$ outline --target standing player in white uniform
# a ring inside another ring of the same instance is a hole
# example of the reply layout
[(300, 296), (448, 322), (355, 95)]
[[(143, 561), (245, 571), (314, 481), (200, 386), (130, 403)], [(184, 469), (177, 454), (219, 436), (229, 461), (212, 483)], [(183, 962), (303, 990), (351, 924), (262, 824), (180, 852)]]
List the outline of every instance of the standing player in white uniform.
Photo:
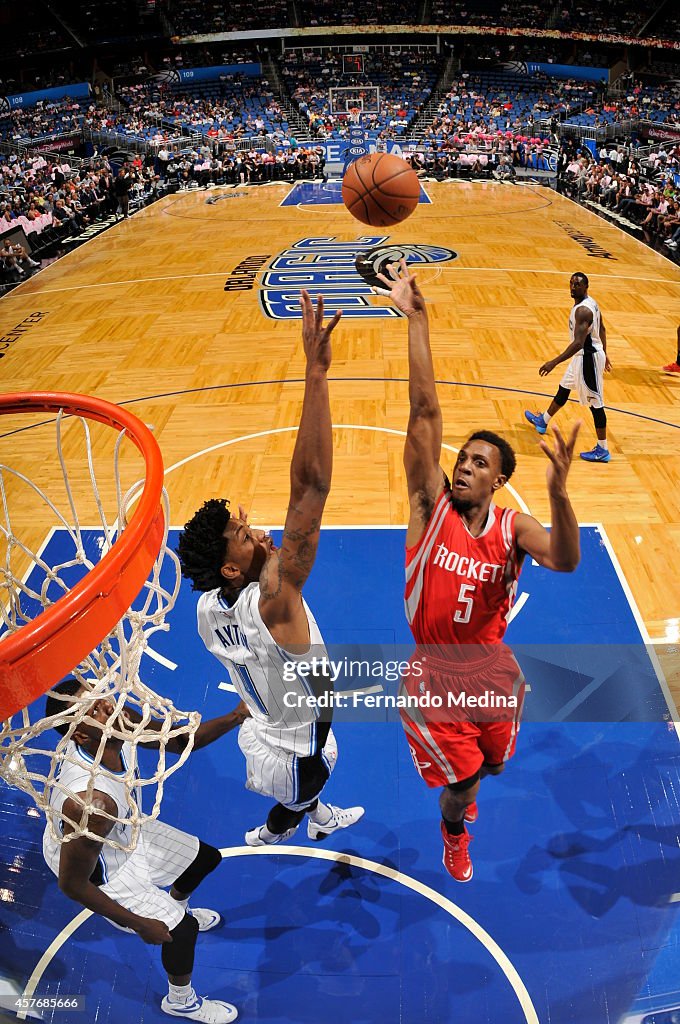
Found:
[[(168, 975), (169, 991), (160, 1004), (165, 1013), (211, 1024), (229, 1024), (238, 1017), (237, 1009), (228, 1002), (198, 998), (191, 983), (197, 933), (217, 927), (222, 919), (215, 910), (188, 908), (189, 897), (204, 878), (222, 862), (221, 852), (192, 835), (157, 820), (143, 822), (135, 849), (130, 853), (84, 836), (60, 844), (53, 836), (48, 822), (44, 832), (43, 854), (63, 893), (121, 929), (139, 935), (147, 944), (162, 945), (162, 961)], [(131, 754), (130, 744), (114, 736), (108, 739), (96, 773), (91, 798), (92, 766), (100, 746), (102, 728), (115, 712), (115, 702), (106, 698), (93, 701), (87, 717), (102, 725), (80, 722), (67, 746), (67, 758), (60, 764), (50, 796), (50, 813), (55, 830), (65, 835), (74, 830), (66, 819), (80, 822), (89, 801), (94, 809), (86, 823), (88, 831), (126, 846), (131, 842), (129, 827), (106, 816), (129, 817), (131, 799), (141, 806), (139, 787), (130, 788), (125, 781)], [(194, 749), (206, 746), (242, 723), (249, 713), (241, 702), (231, 713), (201, 723), (195, 734)], [(53, 689), (63, 698), (48, 696), (45, 718), (63, 712), (70, 698), (81, 707), (88, 690), (75, 679), (67, 679)], [(165, 748), (169, 753), (181, 753), (187, 737), (170, 738)], [(128, 707), (124, 713), (130, 723), (140, 722), (141, 715)], [(54, 727), (64, 736), (69, 723), (63, 720)], [(161, 728), (161, 723), (148, 722), (146, 729)], [(159, 747), (152, 741), (140, 746)]]
[(592, 450), (580, 453), (580, 457), (587, 462), (609, 462), (611, 458), (607, 441), (606, 416), (603, 399), (603, 372), (612, 368), (606, 352), (606, 330), (598, 304), (588, 293), (588, 277), (582, 273), (575, 273), (570, 280), (570, 292), (574, 302), (569, 318), (570, 344), (559, 356), (545, 362), (539, 369), (540, 376), (546, 376), (560, 363), (570, 359), (569, 365), (560, 383), (558, 390), (547, 411), (542, 414), (525, 410), (525, 416), (539, 434), (545, 434), (550, 419), (566, 404), (571, 389), (576, 388), (580, 403), (591, 408), (598, 441)]
[(307, 813), (309, 838), (317, 840), (355, 823), (365, 813), (360, 806), (343, 810), (318, 799), (333, 769), (338, 752), (330, 726), (330, 708), (322, 719), (308, 698), (330, 690), (328, 677), (303, 675), (295, 670), (295, 661), (323, 658), (326, 652), (320, 631), (301, 593), (315, 561), (322, 515), (332, 481), (332, 433), (327, 375), (331, 360), (330, 335), (341, 317), (339, 311), (323, 329), (323, 299), (319, 297), (315, 311), (307, 291), (301, 292), (306, 373), (302, 414), (290, 470), (291, 491), (280, 550), (266, 533), (251, 527), (241, 505), (238, 518), (231, 516), (226, 499), (208, 499), (185, 526), (177, 548), (184, 576), (192, 580), (193, 589), (203, 591), (197, 606), (198, 630), (207, 647), (229, 671), (234, 687), (252, 714), (239, 731), (239, 744), (246, 759), (246, 787), (275, 800), (264, 825), (249, 830), (244, 837), (250, 846), (278, 843), (292, 836)]

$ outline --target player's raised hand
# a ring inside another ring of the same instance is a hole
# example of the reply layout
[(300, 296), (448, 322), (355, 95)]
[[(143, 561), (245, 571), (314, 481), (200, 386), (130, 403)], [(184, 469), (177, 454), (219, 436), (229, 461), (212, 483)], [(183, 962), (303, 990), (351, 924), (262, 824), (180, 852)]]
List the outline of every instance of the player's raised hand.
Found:
[(410, 275), (406, 262), (402, 259), (398, 267), (394, 264), (388, 264), (387, 268), (389, 277), (384, 274), (377, 274), (378, 278), (384, 283), (385, 288), (380, 290), (380, 294), (388, 295), (400, 311), (408, 317), (425, 311), (426, 307), (424, 298), (417, 285), (415, 275)]
[(308, 366), (317, 366), (326, 371), (330, 366), (332, 357), (330, 339), (331, 334), (341, 317), (341, 311), (338, 310), (324, 329), (323, 322), (324, 303), (322, 295), (317, 296), (316, 311), (307, 291), (301, 290), (301, 302), (303, 329), (303, 344)]
[(572, 430), (567, 442), (556, 425), (552, 427), (555, 440), (554, 448), (550, 448), (544, 440), (539, 441), (539, 445), (550, 461), (546, 475), (548, 490), (550, 494), (561, 494), (566, 493), (566, 482), (569, 469), (572, 461), (575, 444), (581, 425), (581, 421), (577, 421)]

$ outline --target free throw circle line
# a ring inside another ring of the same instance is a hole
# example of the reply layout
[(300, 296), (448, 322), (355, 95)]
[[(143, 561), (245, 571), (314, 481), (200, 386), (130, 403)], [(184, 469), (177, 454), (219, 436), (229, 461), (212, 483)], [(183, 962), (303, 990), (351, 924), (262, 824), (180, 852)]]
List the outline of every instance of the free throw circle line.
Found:
[(277, 845), (273, 848), (240, 846), (220, 849), (223, 858), (253, 855), (277, 855), (310, 857), (348, 865), (380, 875), (405, 887), (429, 900), (464, 926), (484, 947), (496, 962), (515, 993), (528, 1024), (541, 1024), (530, 996), (518, 972), (508, 957), (498, 944), (480, 924), (451, 900), (424, 883), (390, 866), (345, 852), (299, 846), (285, 846)]
[[(287, 432), (294, 432), (298, 430), (298, 426), (289, 426), (269, 429), (235, 437), (200, 450), (165, 468), (166, 477), (171, 473), (192, 461), (220, 449), (246, 441)], [(372, 425), (341, 424), (332, 424), (333, 429), (376, 431), (402, 437), (408, 436), (406, 431)], [(531, 515), (529, 507), (512, 485), (507, 482), (505, 486), (517, 502), (522, 512)], [(459, 449), (442, 441), (442, 448), (457, 454)]]
[[(422, 882), (385, 864), (340, 851), (297, 846), (278, 846), (274, 848), (241, 846), (221, 848), (220, 852), (223, 858), (266, 855), (308, 857), (348, 865), (380, 875), (424, 897), (458, 921), (486, 950), (496, 962), (512, 988), (518, 1000), (527, 1024), (541, 1024), (530, 996), (517, 970), (500, 946), (478, 922), (448, 898)], [(56, 954), (84, 922), (93, 916), (91, 911), (83, 910), (70, 921), (55, 938), (37, 963), (22, 994), (23, 1000), (32, 998), (45, 971)], [(27, 1011), (23, 1010), (17, 1015), (18, 1019), (25, 1020)]]

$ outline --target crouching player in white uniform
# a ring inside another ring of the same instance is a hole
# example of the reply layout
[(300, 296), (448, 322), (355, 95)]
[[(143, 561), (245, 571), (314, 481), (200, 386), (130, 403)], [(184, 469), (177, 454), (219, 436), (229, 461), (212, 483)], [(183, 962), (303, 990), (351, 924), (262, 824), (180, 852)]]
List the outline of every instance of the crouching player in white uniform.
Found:
[(327, 373), (331, 360), (330, 336), (340, 317), (339, 311), (323, 329), (323, 301), (320, 296), (315, 311), (308, 293), (301, 291), (306, 376), (302, 413), (290, 471), (291, 489), (281, 548), (277, 549), (268, 535), (251, 527), (241, 506), (238, 518), (230, 515), (227, 499), (211, 499), (202, 506), (184, 528), (177, 548), (183, 573), (202, 594), (198, 603), (198, 630), (208, 649), (228, 668), (233, 685), (252, 713), (239, 730), (239, 744), (246, 759), (246, 787), (276, 801), (263, 825), (246, 832), (245, 842), (254, 847), (290, 839), (306, 814), (308, 838), (317, 840), (355, 823), (365, 813), (361, 807), (342, 809), (318, 799), (334, 767), (337, 749), (330, 725), (330, 708), (323, 718), (308, 699), (330, 689), (329, 678), (298, 675), (291, 667), (297, 661), (324, 657), (325, 649), (320, 631), (301, 593), (316, 558), (323, 509), (330, 489), (332, 470), (332, 435)]
[[(55, 840), (47, 824), (43, 841), (44, 857), (66, 895), (123, 930), (136, 933), (148, 944), (162, 944), (162, 963), (168, 975), (169, 991), (160, 1004), (165, 1013), (211, 1024), (228, 1024), (238, 1017), (237, 1009), (228, 1002), (198, 998), (191, 983), (197, 933), (215, 928), (222, 919), (215, 910), (188, 908), (189, 897), (198, 885), (222, 861), (220, 851), (189, 834), (155, 819), (143, 822), (134, 851), (127, 852), (83, 836), (62, 844)], [(90, 804), (103, 814), (89, 813), (87, 830), (125, 846), (130, 844), (129, 826), (111, 820), (106, 814), (124, 818), (129, 814), (130, 795), (124, 780), (130, 760), (131, 747), (121, 738), (109, 737), (97, 770)], [(62, 815), (80, 822), (92, 777), (92, 765), (99, 748), (102, 729), (89, 721), (80, 723), (67, 747), (68, 759), (61, 763), (57, 776), (60, 786), (52, 788), (49, 811), (56, 831), (66, 834), (74, 830)], [(205, 746), (241, 724), (249, 712), (241, 702), (232, 713), (201, 723), (195, 734), (194, 749)], [(116, 709), (113, 701), (103, 698), (93, 701), (87, 717), (105, 725)], [(88, 690), (70, 678), (53, 689), (80, 706)], [(64, 712), (65, 700), (50, 696), (47, 700), (45, 718)], [(171, 753), (180, 753), (187, 740), (182, 736), (169, 739), (165, 749)], [(142, 718), (135, 710), (126, 708), (125, 714), (133, 724)], [(131, 796), (141, 807), (140, 787), (133, 788)], [(68, 724), (62, 720), (55, 728), (64, 735)], [(157, 748), (158, 743), (150, 742), (139, 745)], [(61, 785), (74, 794), (73, 798), (62, 790)]]

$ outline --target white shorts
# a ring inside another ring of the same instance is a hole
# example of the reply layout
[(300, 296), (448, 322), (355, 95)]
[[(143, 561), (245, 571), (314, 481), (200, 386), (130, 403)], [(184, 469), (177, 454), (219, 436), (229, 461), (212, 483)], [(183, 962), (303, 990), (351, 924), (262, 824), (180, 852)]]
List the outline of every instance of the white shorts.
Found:
[[(248, 717), (239, 728), (238, 740), (239, 746), (246, 759), (246, 789), (274, 799), (291, 810), (301, 810), (320, 794), (334, 769), (337, 759), (337, 743), (331, 729), (318, 763), (315, 758), (303, 758), (287, 751), (264, 744), (256, 735), (254, 719)], [(306, 778), (310, 766), (317, 769), (315, 776)]]
[[(185, 913), (185, 909), (160, 886), (170, 886), (193, 862), (198, 854), (199, 842), (198, 838), (157, 820), (150, 820), (143, 824), (137, 846), (122, 868), (99, 889), (128, 910), (142, 917), (160, 920), (171, 930), (179, 924)], [(124, 931), (133, 931), (109, 921), (117, 928)]]
[(577, 390), (579, 401), (582, 405), (597, 409), (603, 407), (603, 379), (606, 356), (603, 350), (596, 350), (592, 352), (577, 352), (572, 358), (560, 382), (560, 386), (569, 390)]

